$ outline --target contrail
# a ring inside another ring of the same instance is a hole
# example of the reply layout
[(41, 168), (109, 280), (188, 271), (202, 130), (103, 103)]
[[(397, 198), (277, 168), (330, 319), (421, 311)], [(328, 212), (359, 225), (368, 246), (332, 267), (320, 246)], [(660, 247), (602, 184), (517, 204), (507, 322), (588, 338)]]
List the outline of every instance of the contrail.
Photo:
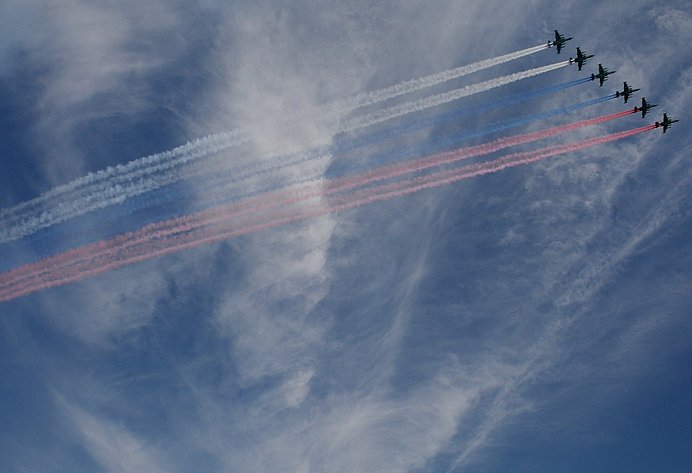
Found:
[(476, 72), (545, 50), (547, 45), (543, 44), (481, 61), (467, 65), (443, 71), (407, 81), (375, 91), (367, 92), (329, 104), (335, 109), (348, 111), (382, 102), (386, 100), (455, 79)]
[(417, 100), (374, 111), (365, 115), (346, 120), (342, 124), (339, 129), (340, 132), (346, 132), (379, 123), (411, 113), (417, 112), (444, 104), (472, 95), (515, 82), (527, 78), (536, 76), (569, 65), (570, 61), (563, 61), (556, 63), (539, 67), (481, 82), (457, 89)]
[[(189, 144), (166, 153), (162, 153), (87, 175), (36, 198), (6, 211), (9, 212), (23, 206), (24, 212), (0, 218), (0, 243), (12, 241), (34, 233), (40, 230), (95, 210), (122, 203), (127, 199), (176, 182), (184, 175), (178, 168), (191, 161), (234, 145), (245, 143), (239, 130), (236, 134), (213, 135), (213, 139), (201, 139), (199, 145)], [(565, 61), (496, 78), (415, 101), (394, 106), (353, 119), (340, 128), (340, 132), (364, 128), (387, 120), (433, 107), (563, 67), (570, 62)], [(48, 194), (58, 201), (44, 210), (36, 210), (37, 206), (50, 200)], [(67, 194), (77, 192), (77, 196), (70, 199), (58, 197), (59, 192)], [(269, 163), (270, 167), (275, 168), (275, 164)]]
[[(478, 163), (364, 189), (332, 199), (328, 204), (322, 203), (314, 209), (300, 209), (299, 213), (271, 217), (267, 220), (247, 223), (239, 228), (212, 228), (193, 231), (186, 227), (178, 227), (174, 237), (165, 237), (165, 231), (127, 246), (129, 237), (125, 235), (72, 251), (46, 259), (33, 265), (35, 270), (17, 279), (26, 267), (22, 267), (4, 274), (0, 283), (0, 301), (9, 300), (42, 289), (68, 283), (121, 266), (207, 243), (229, 238), (356, 207), (375, 201), (388, 199), (425, 189), (437, 187), (471, 177), (497, 172), (504, 169), (537, 161), (548, 157), (575, 151), (621, 139), (653, 129), (654, 124), (643, 127), (572, 143), (546, 147), (538, 150), (511, 154), (493, 161)], [(53, 264), (62, 259), (58, 266)]]

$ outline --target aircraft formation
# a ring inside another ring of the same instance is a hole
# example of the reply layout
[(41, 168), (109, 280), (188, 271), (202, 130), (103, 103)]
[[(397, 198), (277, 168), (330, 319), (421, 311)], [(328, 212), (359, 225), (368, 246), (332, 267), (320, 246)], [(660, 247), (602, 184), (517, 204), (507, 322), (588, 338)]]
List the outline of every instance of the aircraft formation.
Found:
[[(577, 65), (579, 72), (583, 66), (589, 59), (595, 55), (585, 54), (580, 47), (576, 47), (576, 57), (569, 57), (569, 63)], [(549, 48), (555, 46), (559, 55), (565, 43), (573, 39), (572, 37), (566, 37), (555, 30), (554, 33), (554, 40), (548, 41), (547, 45)], [(616, 70), (610, 71), (599, 63), (598, 66), (598, 73), (592, 73), (590, 77), (592, 81), (599, 80), (599, 86), (603, 86), (609, 75), (614, 74)], [(630, 96), (635, 92), (639, 91), (640, 89), (631, 88), (626, 81), (623, 84), (623, 90), (615, 93), (618, 99), (621, 95), (624, 99), (626, 104)], [(640, 108), (636, 105), (633, 110), (636, 113), (640, 112), (643, 119), (649, 110), (658, 105), (647, 102), (643, 96)], [(667, 113), (664, 113), (664, 117), (661, 122), (655, 121), (655, 128), (662, 127), (664, 134), (673, 123), (680, 121), (668, 117)]]
[[(413, 146), (402, 146), (394, 138), (445, 123), (460, 123), (459, 118), (477, 113), (463, 107), (430, 113), (437, 107), (574, 64), (580, 70), (593, 56), (576, 47), (576, 58), (513, 72), (441, 92), (435, 91), (390, 105), (389, 99), (401, 97), (553, 47), (560, 53), (571, 39), (555, 31), (555, 38), (530, 47), (357, 94), (325, 104), (321, 110), (333, 123), (333, 139), (315, 142), (287, 153), (281, 145), (267, 151), (266, 159), (257, 159), (243, 148), (253, 135), (243, 128), (211, 134), (172, 149), (92, 173), (63, 184), (11, 208), (0, 209), (0, 303), (42, 290), (71, 283), (120, 267), (213, 242), (217, 242), (401, 196), (600, 145), (660, 128), (665, 133), (677, 121), (664, 113), (661, 121), (620, 131), (513, 152), (507, 148), (534, 143), (562, 134), (641, 112), (642, 118), (656, 105), (644, 99), (632, 109), (513, 134), (500, 132), (536, 121), (541, 121), (623, 96), (625, 104), (638, 90), (624, 81), (622, 89), (605, 96), (475, 127), (446, 134), (444, 139), (421, 138), (422, 133), (411, 134)], [(601, 87), (614, 72), (599, 64), (597, 72), (560, 84), (492, 97), (475, 111), (490, 110), (598, 80)], [(238, 164), (227, 153), (250, 156)], [(502, 135), (490, 140), (477, 139), (489, 134)], [(309, 162), (329, 163), (326, 173), (324, 165), (311, 166)], [(461, 146), (462, 141), (476, 139), (473, 145)], [(187, 187), (205, 192), (184, 193)], [(93, 235), (105, 235), (98, 242)]]

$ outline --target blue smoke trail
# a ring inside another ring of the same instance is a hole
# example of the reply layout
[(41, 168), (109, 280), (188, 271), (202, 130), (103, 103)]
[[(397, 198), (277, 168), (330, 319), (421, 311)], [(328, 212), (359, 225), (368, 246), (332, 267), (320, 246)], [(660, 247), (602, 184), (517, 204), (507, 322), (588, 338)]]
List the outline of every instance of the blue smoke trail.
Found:
[(431, 145), (425, 144), (414, 147), (408, 146), (397, 153), (387, 152), (357, 160), (334, 160), (329, 171), (329, 178), (336, 177), (349, 172), (362, 170), (362, 166), (356, 166), (359, 164), (363, 165), (374, 161), (379, 164), (386, 164), (396, 160), (422, 155), (437, 153), (455, 147), (464, 141), (474, 138), (494, 133), (571, 112), (616, 98), (615, 94), (598, 98), (572, 105), (558, 108), (495, 124), (473, 131), (454, 135), (451, 137), (435, 139)]
[(590, 78), (582, 78), (542, 89), (521, 93), (487, 102), (481, 105), (470, 107), (460, 107), (454, 110), (423, 118), (406, 117), (400, 124), (385, 127), (376, 131), (362, 134), (356, 138), (348, 134), (343, 134), (335, 137), (334, 142), (335, 146), (334, 153), (348, 151), (357, 147), (404, 133), (428, 127), (457, 118), (461, 118), (489, 111), (509, 105), (520, 103), (533, 98), (555, 93), (590, 81)]

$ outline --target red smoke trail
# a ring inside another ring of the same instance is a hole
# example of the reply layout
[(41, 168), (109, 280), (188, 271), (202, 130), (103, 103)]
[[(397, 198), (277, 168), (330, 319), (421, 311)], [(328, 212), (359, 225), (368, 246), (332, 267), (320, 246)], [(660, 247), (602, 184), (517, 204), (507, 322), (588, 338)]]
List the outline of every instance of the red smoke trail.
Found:
[[(647, 125), (639, 128), (567, 144), (548, 147), (533, 151), (516, 153), (488, 162), (473, 164), (454, 169), (417, 177), (404, 181), (400, 181), (390, 184), (386, 184), (367, 189), (350, 195), (358, 195), (358, 205), (363, 205), (371, 202), (408, 194), (422, 190), (437, 187), (471, 177), (493, 173), (512, 167), (535, 162), (555, 155), (578, 151), (586, 148), (614, 141), (635, 135), (656, 128), (655, 125)], [(337, 207), (344, 204), (338, 203)]]
[(534, 132), (498, 139), (491, 142), (434, 155), (421, 159), (382, 167), (358, 175), (339, 178), (327, 182), (319, 181), (297, 188), (290, 188), (274, 191), (243, 201), (215, 207), (189, 215), (150, 224), (136, 231), (90, 245), (65, 252), (0, 275), (0, 285), (15, 284), (18, 280), (30, 277), (39, 277), (43, 274), (59, 269), (64, 272), (64, 265), (74, 266), (84, 259), (92, 258), (96, 255), (104, 256), (110, 251), (121, 251), (142, 241), (150, 241), (156, 238), (168, 238), (177, 233), (188, 232), (202, 226), (223, 222), (249, 214), (303, 202), (308, 199), (322, 197), (373, 182), (400, 176), (407, 173), (418, 172), (429, 168), (495, 152), (507, 147), (523, 144), (554, 136), (558, 134), (601, 123), (636, 113), (632, 110), (625, 111)]
[(534, 132), (498, 139), (491, 142), (443, 153), (436, 154), (419, 160), (414, 160), (403, 163), (386, 166), (355, 176), (335, 179), (330, 182), (327, 187), (331, 193), (373, 182), (399, 176), (406, 173), (417, 172), (433, 167), (454, 162), (472, 157), (476, 157), (492, 153), (505, 148), (536, 141), (581, 128), (598, 124), (635, 113), (633, 109), (608, 115), (585, 120)]
[(82, 264), (72, 269), (58, 268), (55, 273), (47, 272), (33, 280), (27, 280), (18, 285), (11, 283), (0, 289), (0, 301), (9, 300), (39, 290), (68, 283), (115, 268), (207, 243), (219, 241), (266, 229), (360, 206), (372, 202), (409, 194), (420, 190), (437, 187), (471, 177), (497, 172), (506, 168), (530, 163), (552, 156), (575, 151), (617, 140), (653, 129), (653, 124), (643, 127), (568, 144), (548, 147), (533, 151), (511, 154), (493, 161), (475, 164), (361, 190), (338, 198), (322, 207), (291, 215), (276, 216), (268, 220), (246, 225), (235, 229), (204, 229), (187, 234), (181, 234), (175, 237), (140, 241), (138, 246), (117, 250), (94, 256), (91, 260), (82, 260)]
[[(109, 241), (76, 250), (78, 252), (83, 253), (77, 259), (73, 258), (76, 256), (75, 251), (70, 252), (72, 257), (69, 264), (77, 264), (90, 256), (99, 259), (107, 258), (111, 252), (115, 252), (119, 255), (125, 256), (122, 254), (129, 246), (133, 246), (139, 242), (137, 241), (132, 241), (127, 234)], [(69, 269), (62, 267), (57, 268), (51, 263), (55, 263), (55, 261), (50, 261), (48, 269), (44, 267), (42, 272), (44, 276), (48, 276), (51, 271), (56, 270), (61, 273), (69, 272)], [(144, 239), (145, 243), (147, 242), (151, 244), (155, 243), (156, 239), (162, 236), (156, 233), (152, 234), (148, 234), (149, 238)], [(181, 228), (179, 227), (169, 232), (164, 236), (168, 236), (173, 233), (179, 233), (184, 230), (188, 230), (190, 228)], [(125, 243), (125, 246), (117, 246), (121, 243)], [(214, 223), (213, 219), (212, 221), (208, 221), (205, 223)], [(36, 276), (40, 277), (40, 275), (34, 275), (34, 279)], [(11, 286), (17, 283), (10, 283)], [(482, 164), (474, 166), (483, 166)], [(107, 247), (109, 250), (104, 251)], [(72, 267), (72, 271), (76, 270)], [(44, 261), (45, 266), (46, 261)], [(439, 174), (434, 175), (438, 176)]]

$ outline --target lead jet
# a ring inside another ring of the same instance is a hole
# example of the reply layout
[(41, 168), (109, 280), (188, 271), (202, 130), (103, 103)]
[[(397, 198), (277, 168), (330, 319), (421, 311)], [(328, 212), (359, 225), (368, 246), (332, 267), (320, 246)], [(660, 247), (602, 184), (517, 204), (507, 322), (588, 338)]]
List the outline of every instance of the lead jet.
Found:
[(580, 71), (581, 70), (583, 65), (588, 61), (586, 60), (595, 56), (591, 55), (587, 55), (583, 53), (579, 47), (577, 47), (577, 54), (575, 59), (571, 58), (571, 56), (569, 60), (570, 64), (575, 63), (578, 65), (578, 70)]
[(624, 103), (627, 103), (628, 99), (631, 94), (640, 90), (641, 89), (634, 89), (628, 86), (626, 82), (624, 82), (623, 85), (623, 91), (616, 91), (616, 97), (624, 96)]
[(634, 106), (634, 113), (640, 112), (640, 110), (642, 114), (642, 118), (644, 118), (649, 109), (653, 108), (657, 106), (657, 104), (651, 104), (646, 101), (644, 97), (642, 99), (642, 103), (641, 107)]
[(548, 47), (555, 46), (556, 46), (557, 52), (559, 55), (560, 53), (563, 45), (568, 41), (574, 38), (571, 37), (566, 39), (564, 35), (559, 34), (558, 30), (555, 30), (555, 40), (553, 41), (548, 41)]
[(601, 65), (603, 64), (599, 64), (599, 73), (597, 74), (591, 74), (591, 80), (594, 81), (598, 77), (599, 81), (601, 87), (605, 81), (607, 80), (607, 76), (612, 74), (616, 72), (617, 71), (609, 71)]
[(655, 127), (663, 126), (663, 133), (665, 133), (666, 132), (668, 127), (669, 127), (674, 123), (680, 121), (676, 119), (674, 120), (669, 118), (666, 113), (664, 113), (664, 117), (662, 122), (655, 121)]

